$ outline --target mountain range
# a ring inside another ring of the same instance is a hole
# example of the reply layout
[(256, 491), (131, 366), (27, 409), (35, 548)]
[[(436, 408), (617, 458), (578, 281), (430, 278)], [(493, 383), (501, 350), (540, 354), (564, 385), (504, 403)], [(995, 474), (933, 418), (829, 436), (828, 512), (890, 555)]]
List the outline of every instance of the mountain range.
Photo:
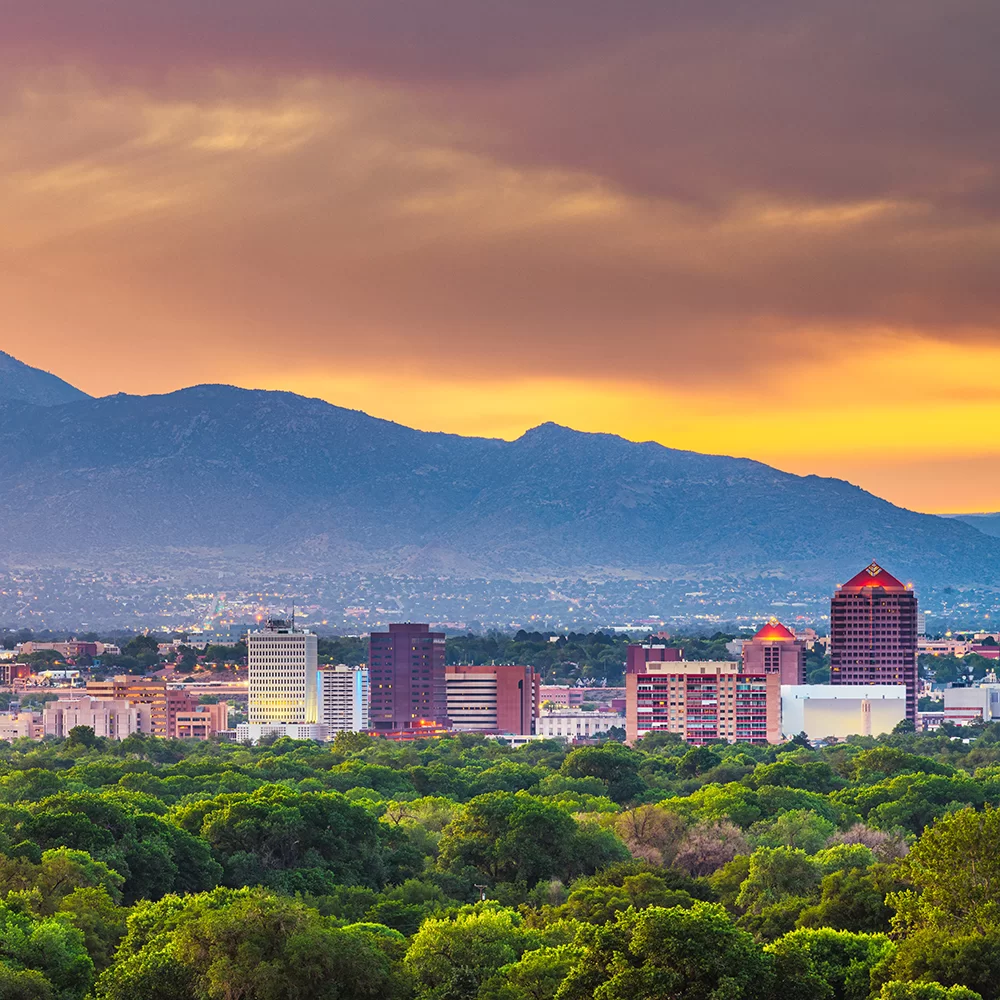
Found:
[(512, 442), (421, 431), (291, 393), (202, 385), (163, 395), (90, 397), (57, 378), (3, 356), (0, 368), (0, 440), (5, 468), (0, 484), (0, 560), (12, 564), (118, 564), (153, 570), (207, 557), (236, 570), (360, 571), (479, 577), (643, 576), (674, 579), (772, 574), (824, 585), (847, 578), (873, 558), (920, 586), (991, 585), (1000, 575), (1000, 541), (963, 520), (909, 512), (839, 479), (792, 475), (748, 459), (706, 455), (543, 423)]

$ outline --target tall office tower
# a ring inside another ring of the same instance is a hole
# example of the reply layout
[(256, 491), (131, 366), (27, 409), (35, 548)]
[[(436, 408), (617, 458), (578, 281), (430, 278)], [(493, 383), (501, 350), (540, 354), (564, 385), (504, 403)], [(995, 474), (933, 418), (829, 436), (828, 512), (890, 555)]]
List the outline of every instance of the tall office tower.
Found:
[(369, 728), (369, 673), (365, 667), (352, 667), (342, 664), (334, 666), (321, 666), (318, 672), (319, 723), (327, 725), (331, 734), (342, 731), (359, 732)]
[(250, 723), (298, 723), (313, 724), (318, 723), (317, 638), (314, 634), (294, 628), (294, 624), (278, 619), (268, 619), (261, 630), (248, 633), (248, 714)]
[(656, 731), (678, 734), (693, 745), (703, 745), (712, 741), (743, 742), (760, 745), (780, 742), (781, 685), (778, 674), (741, 672), (741, 664), (731, 661), (694, 661), (652, 660), (626, 673), (626, 734), (628, 743)]
[(448, 714), (456, 731), (495, 731), (517, 735), (532, 735), (535, 730), (534, 724), (540, 709), (540, 675), (530, 666), (479, 666), (455, 665), (446, 667), (447, 704)]
[(873, 561), (868, 567), (838, 588), (831, 601), (831, 683), (845, 685), (901, 684), (906, 686), (906, 714), (915, 724), (917, 712), (917, 600), (914, 592)]
[(774, 617), (742, 646), (742, 658), (743, 670), (749, 673), (758, 672), (779, 674), (781, 685), (800, 685), (805, 683), (805, 642), (797, 639), (793, 632), (779, 622)]
[(448, 725), (445, 671), (445, 637), (443, 633), (430, 632), (428, 624), (401, 623), (389, 625), (389, 632), (371, 633), (369, 646), (370, 708), (371, 727), (377, 731), (394, 731)]

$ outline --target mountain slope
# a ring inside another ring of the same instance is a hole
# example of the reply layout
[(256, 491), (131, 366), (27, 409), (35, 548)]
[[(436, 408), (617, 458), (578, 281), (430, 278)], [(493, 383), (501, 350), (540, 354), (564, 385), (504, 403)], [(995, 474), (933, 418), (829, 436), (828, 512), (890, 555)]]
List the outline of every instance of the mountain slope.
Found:
[(427, 433), (291, 394), (202, 385), (163, 396), (116, 396), (44, 407), (7, 404), (0, 408), (0, 440), (9, 473), (0, 483), (0, 501), (8, 515), (0, 523), (0, 547), (12, 558), (88, 560), (113, 556), (148, 568), (210, 549), (232, 566), (490, 575), (648, 574), (665, 576), (779, 573), (804, 580), (838, 581), (875, 556), (901, 576), (926, 585), (989, 583), (1000, 571), (1000, 543), (958, 520), (907, 512), (840, 480), (794, 476), (750, 460), (709, 456), (544, 424), (512, 442)]
[(1000, 513), (983, 513), (981, 514), (970, 514), (948, 515), (953, 518), (968, 524), (983, 533), (990, 536), (1000, 538)]
[(5, 352), (0, 351), (0, 399), (43, 406), (56, 405), (91, 398), (87, 394), (54, 375), (43, 370), (26, 365)]

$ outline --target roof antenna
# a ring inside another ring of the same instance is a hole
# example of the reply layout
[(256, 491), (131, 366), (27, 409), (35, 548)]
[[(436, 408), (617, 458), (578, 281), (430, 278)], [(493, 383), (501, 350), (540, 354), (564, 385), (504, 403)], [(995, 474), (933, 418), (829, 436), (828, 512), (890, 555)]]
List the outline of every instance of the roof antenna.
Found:
[(293, 601), (292, 607), (291, 622), (291, 631), (295, 632), (294, 631), (295, 627), (295, 606)]

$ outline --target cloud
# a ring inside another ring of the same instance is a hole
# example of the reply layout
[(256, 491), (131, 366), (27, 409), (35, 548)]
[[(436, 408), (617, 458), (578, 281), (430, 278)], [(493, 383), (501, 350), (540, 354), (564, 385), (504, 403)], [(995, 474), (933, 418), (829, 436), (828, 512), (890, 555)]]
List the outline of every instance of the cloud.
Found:
[[(876, 393), (893, 400), (942, 391), (938, 374), (955, 357), (974, 368), (990, 359), (1000, 331), (998, 153), (1000, 7), (986, 0), (887, 0), (883, 4), (641, 0), (486, 3), (482, 0), (325, 0), (177, 2), (40, 0), (5, 11), (0, 46), (0, 216), (0, 317), (6, 348), (96, 391), (166, 389), (196, 381), (309, 383), (337, 393), (402, 370), (421, 387), (447, 383), (463, 427), (510, 434), (533, 412), (532, 390), (480, 403), (461, 386), (547, 385), (553, 409), (585, 422), (569, 400), (592, 386), (593, 404), (614, 426), (681, 435), (678, 422), (637, 422), (608, 400), (670, 391), (678, 405), (719, 407), (720, 395), (752, 410), (763, 434), (790, 420), (811, 428), (818, 452), (837, 452), (825, 397), (853, 404)], [(413, 393), (410, 424), (451, 419)], [(971, 416), (951, 401), (937, 415), (954, 429)], [(365, 408), (407, 419), (373, 388)], [(805, 438), (789, 434), (783, 454), (798, 455)], [(713, 429), (703, 446), (728, 450)], [(890, 447), (912, 447), (899, 427)]]

